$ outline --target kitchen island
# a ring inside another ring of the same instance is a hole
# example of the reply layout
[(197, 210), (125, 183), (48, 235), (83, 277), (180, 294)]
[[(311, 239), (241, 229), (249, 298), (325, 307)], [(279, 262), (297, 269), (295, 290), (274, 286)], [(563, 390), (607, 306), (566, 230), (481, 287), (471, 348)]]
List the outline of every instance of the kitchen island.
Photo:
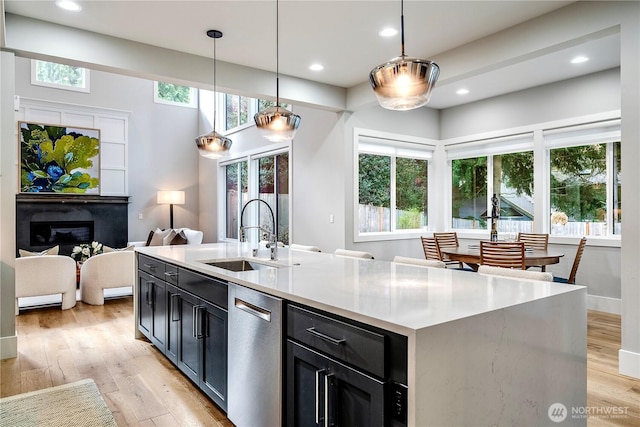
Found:
[[(391, 337), (405, 337), (406, 393), (398, 398), (407, 426), (441, 425), (547, 425), (564, 417), (564, 423), (586, 426), (586, 419), (572, 416), (572, 410), (586, 407), (586, 288), (578, 286), (503, 278), (456, 270), (413, 267), (384, 261), (353, 259), (328, 254), (280, 249), (278, 261), (270, 261), (268, 250), (261, 251), (254, 258), (248, 243), (216, 244), (135, 248), (139, 254), (177, 269), (177, 275), (193, 272), (224, 283), (229, 282), (282, 300), (292, 314), (313, 310), (374, 328), (374, 332), (388, 331)], [(217, 261), (242, 258), (256, 261), (262, 266), (271, 266), (248, 271), (232, 271), (211, 265)], [(135, 294), (136, 326), (140, 318), (140, 298), (148, 298), (138, 290)], [(229, 330), (228, 341), (234, 341), (234, 330)], [(391, 396), (384, 405), (396, 405)], [(375, 354), (358, 355), (365, 359)], [(229, 366), (237, 362), (229, 358)]]

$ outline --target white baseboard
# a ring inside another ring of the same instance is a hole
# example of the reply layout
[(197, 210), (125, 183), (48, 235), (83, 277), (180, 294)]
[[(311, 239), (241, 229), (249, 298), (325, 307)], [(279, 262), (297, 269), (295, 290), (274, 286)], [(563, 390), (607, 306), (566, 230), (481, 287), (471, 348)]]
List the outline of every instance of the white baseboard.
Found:
[[(62, 301), (62, 298), (61, 294), (53, 294), (53, 295), (30, 297), (25, 297), (19, 298), (19, 308), (37, 307), (41, 306), (56, 305), (60, 305)], [(128, 287), (112, 288), (108, 288), (104, 290), (104, 294), (105, 298), (114, 298), (133, 295), (132, 285)], [(80, 290), (76, 290), (76, 301), (80, 301)]]
[(640, 379), (640, 353), (636, 353), (621, 349), (619, 352), (619, 372), (620, 374)]
[(621, 315), (621, 300), (617, 298), (613, 298), (605, 297), (594, 295), (587, 295), (587, 309), (592, 310), (599, 311), (608, 313), (613, 314)]
[(17, 335), (14, 334), (13, 336), (4, 337), (0, 337), (0, 360), (8, 359), (17, 357)]

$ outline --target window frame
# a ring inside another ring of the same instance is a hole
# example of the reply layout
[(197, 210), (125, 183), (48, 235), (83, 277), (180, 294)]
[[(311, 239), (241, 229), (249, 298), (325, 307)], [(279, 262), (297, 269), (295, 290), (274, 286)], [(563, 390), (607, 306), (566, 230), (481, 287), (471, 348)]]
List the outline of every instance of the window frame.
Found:
[[(428, 178), (433, 174), (432, 158), (436, 147), (436, 142), (430, 139), (360, 128), (354, 128), (353, 137), (353, 228), (353, 242), (365, 242), (406, 239), (422, 236), (429, 228), (431, 198), (428, 198), (427, 215), (427, 226), (419, 229), (395, 229), (396, 191), (395, 180), (396, 178), (396, 157), (411, 158), (427, 161), (427, 196), (432, 186), (432, 179)], [(359, 221), (359, 154), (371, 154), (387, 156), (391, 157), (390, 184), (390, 195), (391, 217), (390, 231), (374, 232), (360, 232)]]
[(189, 87), (190, 91), (190, 103), (185, 103), (166, 100), (159, 97), (158, 88), (158, 81), (154, 81), (153, 94), (153, 99), (154, 103), (159, 104), (175, 106), (189, 108), (198, 108), (199, 101), (198, 99), (199, 93), (198, 89), (190, 86), (183, 85), (179, 85), (174, 83), (168, 82), (163, 82), (161, 83), (172, 84), (175, 86), (182, 86)]
[[(227, 226), (226, 221), (227, 202), (226, 191), (226, 166), (237, 162), (247, 161), (247, 174), (248, 200), (254, 199), (259, 197), (259, 159), (287, 153), (289, 157), (288, 178), (289, 197), (287, 209), (288, 214), (289, 234), (289, 242), (293, 241), (292, 234), (293, 230), (292, 217), (292, 166), (291, 147), (290, 142), (278, 144), (272, 144), (259, 149), (252, 150), (244, 153), (239, 153), (233, 156), (218, 162), (218, 191), (226, 196), (224, 196), (218, 206), (218, 231), (219, 241), (238, 243), (240, 238), (231, 238), (226, 235)], [(238, 212), (240, 213), (244, 204), (242, 197), (238, 197), (240, 204)], [(276, 227), (279, 214), (277, 206), (273, 212), (276, 219)], [(238, 217), (238, 229), (241, 222)]]
[[(32, 85), (65, 90), (84, 93), (90, 93), (90, 72), (91, 70), (85, 67), (78, 67), (67, 64), (58, 63), (58, 62), (31, 59), (31, 83)], [(37, 75), (37, 62), (49, 63), (68, 66), (78, 68), (83, 71), (83, 75), (84, 87), (77, 87), (60, 83), (54, 83), (38, 80)]]

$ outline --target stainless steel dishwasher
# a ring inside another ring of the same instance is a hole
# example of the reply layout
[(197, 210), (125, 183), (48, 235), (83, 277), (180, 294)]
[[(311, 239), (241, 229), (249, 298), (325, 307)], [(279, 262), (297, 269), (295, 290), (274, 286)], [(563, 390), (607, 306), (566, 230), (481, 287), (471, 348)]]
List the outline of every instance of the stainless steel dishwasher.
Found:
[(229, 283), (228, 294), (228, 314), (229, 322), (228, 345), (228, 393), (227, 416), (237, 427), (282, 426), (282, 300), (242, 286)]

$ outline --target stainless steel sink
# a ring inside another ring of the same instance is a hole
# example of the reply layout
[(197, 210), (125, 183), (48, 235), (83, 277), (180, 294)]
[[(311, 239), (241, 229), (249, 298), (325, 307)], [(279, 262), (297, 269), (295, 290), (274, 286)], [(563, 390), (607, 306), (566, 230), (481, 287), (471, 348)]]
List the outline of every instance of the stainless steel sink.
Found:
[(234, 260), (208, 261), (205, 262), (205, 264), (216, 267), (236, 272), (270, 269), (275, 267), (243, 259), (236, 259)]

